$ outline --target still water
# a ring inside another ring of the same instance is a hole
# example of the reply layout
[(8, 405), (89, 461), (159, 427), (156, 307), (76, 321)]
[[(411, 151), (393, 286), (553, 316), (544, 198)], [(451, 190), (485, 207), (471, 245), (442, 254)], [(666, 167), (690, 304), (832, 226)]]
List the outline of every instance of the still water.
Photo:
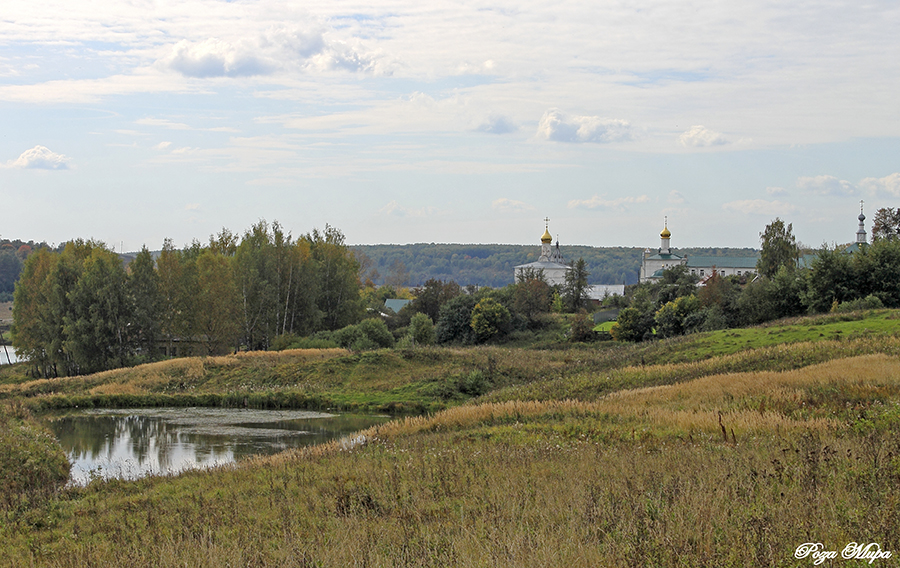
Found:
[(206, 408), (154, 408), (150, 409), (127, 409), (87, 410), (51, 417), (48, 423), (72, 463), (70, 481), (75, 484), (86, 484), (93, 478), (135, 479), (148, 475), (167, 475), (193, 468), (204, 468), (231, 463), (251, 455), (276, 453), (286, 449), (315, 444), (343, 437), (390, 419), (386, 416), (360, 415), (340, 415), (294, 410), (282, 411)]

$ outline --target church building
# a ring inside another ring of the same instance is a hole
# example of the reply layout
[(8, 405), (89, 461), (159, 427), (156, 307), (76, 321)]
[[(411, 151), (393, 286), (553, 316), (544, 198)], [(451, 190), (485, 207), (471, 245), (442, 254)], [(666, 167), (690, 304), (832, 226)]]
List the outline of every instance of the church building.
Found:
[(660, 236), (661, 241), (660, 248), (655, 252), (648, 248), (642, 254), (642, 258), (639, 277), (639, 282), (655, 281), (661, 279), (663, 270), (682, 265), (686, 266), (690, 274), (698, 276), (703, 281), (715, 273), (723, 276), (738, 275), (736, 276), (755, 275), (758, 256), (746, 257), (704, 256), (683, 256), (676, 253), (670, 247), (671, 232), (667, 229), (667, 220)]
[(541, 238), (541, 251), (539, 259), (536, 262), (515, 266), (514, 271), (515, 277), (518, 282), (521, 273), (530, 270), (536, 272), (540, 270), (543, 272), (544, 280), (550, 285), (565, 285), (566, 274), (571, 268), (565, 261), (561, 254), (558, 240), (554, 248), (552, 245), (552, 238), (548, 228), (549, 219), (545, 219), (545, 231)]

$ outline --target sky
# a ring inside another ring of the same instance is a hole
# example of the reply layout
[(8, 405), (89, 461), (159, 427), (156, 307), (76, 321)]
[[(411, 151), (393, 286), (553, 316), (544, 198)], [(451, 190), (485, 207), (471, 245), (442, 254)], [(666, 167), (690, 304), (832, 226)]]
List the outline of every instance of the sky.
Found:
[(759, 233), (776, 217), (791, 223), (797, 240), (810, 247), (854, 241), (862, 200), (869, 233), (876, 209), (900, 205), (900, 5), (895, 1), (713, 1), (379, 0), (367, 1), (5, 0), (0, 18), (0, 237), (58, 243), (74, 238), (97, 239), (120, 251), (160, 248), (167, 237), (179, 247), (227, 229), (240, 234), (259, 220), (276, 221), (295, 236), (330, 225), (342, 231), (348, 244), (465, 243), (539, 244), (545, 220), (562, 245), (659, 247), (659, 232), (667, 222), (674, 247), (759, 247)]

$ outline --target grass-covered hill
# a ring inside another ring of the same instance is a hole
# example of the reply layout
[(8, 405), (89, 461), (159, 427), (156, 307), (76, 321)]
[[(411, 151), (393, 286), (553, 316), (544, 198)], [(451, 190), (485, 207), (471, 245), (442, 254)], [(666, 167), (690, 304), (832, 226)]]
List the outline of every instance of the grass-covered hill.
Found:
[[(520, 245), (436, 244), (432, 243), (403, 245), (356, 245), (351, 247), (360, 257), (371, 259), (371, 268), (378, 272), (372, 279), (375, 284), (384, 284), (386, 280), (398, 276), (397, 267), (407, 272), (403, 284), (417, 287), (432, 278), (445, 281), (452, 280), (462, 285), (501, 287), (513, 283), (514, 266), (536, 261), (541, 253), (539, 245)], [(583, 258), (590, 276), (589, 284), (637, 284), (643, 247), (630, 247), (561, 246), (561, 251), (568, 262)], [(710, 248), (679, 249), (680, 254), (711, 256), (754, 256), (756, 251), (748, 249)]]
[[(30, 382), (5, 369), (0, 394), (10, 432), (38, 432), (40, 409), (75, 404), (214, 404), (299, 405), (402, 410), (431, 409), (424, 414), (406, 414), (361, 434), (362, 444), (334, 443), (243, 462), (234, 467), (131, 482), (109, 481), (53, 492), (9, 484), (0, 516), (0, 564), (48, 566), (357, 566), (810, 566), (813, 559), (794, 557), (798, 546), (811, 541), (840, 552), (849, 542), (876, 543), (884, 551), (900, 551), (900, 311), (883, 311), (795, 319), (757, 328), (724, 331), (636, 345), (606, 344), (551, 350), (497, 348), (386, 350), (355, 355), (340, 351), (300, 351), (170, 361), (83, 377)], [(34, 442), (32, 461), (40, 471), (54, 472), (53, 451)], [(2, 480), (23, 480), (13, 460), (3, 463)], [(892, 557), (865, 565), (894, 565)]]

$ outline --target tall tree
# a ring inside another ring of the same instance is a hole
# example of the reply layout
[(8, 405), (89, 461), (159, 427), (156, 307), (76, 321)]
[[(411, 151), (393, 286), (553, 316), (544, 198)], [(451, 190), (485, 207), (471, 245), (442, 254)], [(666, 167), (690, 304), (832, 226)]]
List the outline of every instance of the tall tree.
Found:
[(588, 280), (589, 276), (584, 259), (580, 257), (566, 273), (562, 297), (568, 311), (575, 312), (585, 307), (588, 299)]
[(792, 231), (792, 224), (786, 224), (779, 218), (775, 218), (760, 235), (761, 243), (761, 251), (757, 266), (759, 273), (769, 278), (773, 277), (783, 265), (789, 269), (795, 268), (800, 255), (800, 250)]
[(890, 208), (879, 208), (874, 217), (874, 221), (872, 231), (872, 242), (874, 243), (880, 240), (896, 240), (900, 239), (900, 208), (896, 209)]
[(237, 248), (235, 255), (237, 277), (243, 313), (244, 339), (250, 350), (267, 349), (275, 333), (271, 326), (277, 318), (279, 304), (278, 287), (280, 275), (275, 265), (275, 254), (272, 236), (266, 221), (261, 220), (246, 231), (240, 244)]
[(434, 321), (438, 320), (441, 306), (453, 298), (462, 293), (462, 290), (456, 282), (450, 281), (445, 282), (438, 279), (429, 279), (424, 285), (413, 290), (414, 298), (411, 304), (412, 311), (425, 314)]
[(829, 310), (834, 302), (839, 303), (855, 299), (855, 278), (851, 257), (839, 248), (822, 247), (818, 252), (813, 262), (809, 273), (804, 300), (810, 311), (817, 312), (824, 312)]
[(516, 312), (520, 314), (529, 320), (533, 320), (536, 316), (549, 312), (553, 298), (553, 290), (544, 279), (542, 271), (538, 271), (529, 276), (520, 276), (515, 287), (512, 304)]
[(141, 251), (130, 264), (126, 284), (126, 292), (133, 311), (133, 325), (129, 332), (135, 345), (147, 356), (152, 358), (160, 332), (161, 304), (159, 276), (155, 268), (152, 256), (145, 245)]
[(51, 376), (53, 363), (49, 347), (53, 337), (58, 330), (52, 318), (51, 303), (53, 282), (52, 277), (59, 256), (42, 248), (30, 256), (24, 265), (20, 279), (15, 288), (13, 311), (12, 342), (19, 355), (31, 363), (35, 375), (43, 377)]
[(326, 329), (334, 330), (359, 321), (362, 314), (362, 306), (359, 293), (360, 285), (358, 278), (359, 266), (357, 259), (345, 243), (344, 235), (336, 228), (327, 225), (323, 232), (315, 230), (307, 236), (311, 246), (312, 257), (315, 262), (319, 291), (317, 305), (322, 314), (322, 324)]
[(196, 280), (189, 256), (175, 248), (171, 239), (166, 239), (157, 261), (157, 268), (159, 280), (160, 308), (159, 328), (161, 334), (166, 340), (171, 351), (176, 340), (190, 338), (193, 327), (193, 299), (196, 294)]
[(240, 319), (241, 313), (240, 306), (241, 299), (236, 284), (230, 259), (209, 249), (205, 249), (197, 259), (197, 273), (200, 284), (195, 300), (196, 308), (194, 335), (203, 345), (204, 354), (222, 354), (237, 346), (238, 337), (241, 330)]
[(70, 373), (89, 373), (123, 366), (132, 351), (127, 334), (132, 316), (125, 293), (125, 271), (118, 256), (100, 244), (92, 248), (90, 255), (83, 261), (81, 274), (68, 294), (70, 308), (64, 317), (64, 349), (71, 364)]

